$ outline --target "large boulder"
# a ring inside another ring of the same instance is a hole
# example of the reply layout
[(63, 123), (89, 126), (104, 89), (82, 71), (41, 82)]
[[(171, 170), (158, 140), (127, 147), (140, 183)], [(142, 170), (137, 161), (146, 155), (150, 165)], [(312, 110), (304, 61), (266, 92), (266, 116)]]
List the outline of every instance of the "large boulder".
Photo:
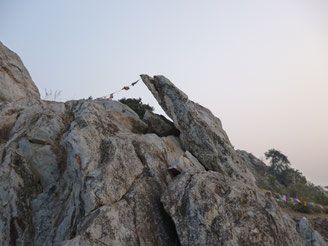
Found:
[(304, 217), (300, 219), (297, 224), (297, 230), (305, 241), (307, 246), (325, 246), (327, 245), (325, 241), (321, 235), (315, 230), (313, 228), (309, 221)]
[(106, 100), (90, 101), (81, 100), (64, 103), (49, 102), (37, 104), (21, 110), (6, 143), (0, 146), (2, 150), (0, 170), (0, 241), (5, 245), (61, 245), (65, 240), (65, 245), (73, 245), (77, 242), (86, 245), (176, 245), (178, 240), (172, 219), (166, 214), (160, 201), (160, 195), (172, 178), (168, 169), (184, 152), (175, 136), (161, 138), (154, 134), (144, 134), (148, 126), (128, 107), (118, 102)]
[(161, 200), (167, 213), (171, 216), (176, 226), (181, 245), (304, 245), (304, 242), (297, 232), (295, 222), (281, 211), (272, 197), (264, 195), (256, 186), (254, 176), (248, 171), (244, 159), (235, 151), (222, 127), (220, 120), (213, 115), (209, 110), (192, 101), (170, 81), (163, 76), (155, 76), (141, 75), (142, 80), (150, 90), (168, 116), (173, 120), (175, 126), (180, 132), (179, 137), (183, 148), (191, 153), (209, 171), (202, 171), (196, 168), (188, 168), (174, 179), (163, 194)]
[(180, 139), (184, 148), (190, 152), (204, 165), (207, 170), (213, 170), (228, 174), (232, 176), (245, 179), (254, 182), (254, 177), (247, 169), (244, 163), (231, 144), (226, 132), (224, 131), (220, 120), (212, 114), (210, 110), (188, 99), (188, 96), (176, 87), (173, 83), (163, 76), (157, 76), (151, 77), (147, 75), (141, 75), (142, 80), (152, 93), (165, 112), (173, 121), (175, 126), (180, 132)]
[(19, 56), (10, 50), (0, 42), (0, 97), (0, 104), (5, 103), (17, 101), (23, 99), (40, 99), (40, 95), (38, 90), (31, 78), (27, 70), (23, 64)]
[(243, 245), (287, 245), (304, 245), (304, 243), (296, 231), (295, 223), (279, 209), (272, 197), (266, 197), (257, 189), (249, 185), (212, 171), (198, 172), (189, 171), (180, 175), (170, 183), (168, 188), (163, 195), (161, 200), (166, 210), (174, 220), (181, 245), (185, 246), (228, 245), (232, 245), (236, 246)]

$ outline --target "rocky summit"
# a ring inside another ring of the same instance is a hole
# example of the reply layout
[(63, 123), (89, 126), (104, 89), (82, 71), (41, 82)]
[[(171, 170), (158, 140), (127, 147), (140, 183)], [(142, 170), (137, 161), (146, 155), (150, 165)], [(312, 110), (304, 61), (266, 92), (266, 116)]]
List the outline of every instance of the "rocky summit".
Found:
[(37, 245), (87, 246), (96, 245), (173, 245), (223, 245), (227, 246), (250, 245), (325, 245), (324, 241), (306, 220), (297, 224), (280, 209), (270, 194), (265, 194), (256, 186), (255, 179), (248, 167), (252, 165), (233, 148), (220, 120), (207, 109), (191, 100), (164, 76), (140, 75), (143, 81), (172, 121), (148, 112), (143, 120), (129, 107), (117, 101), (104, 99), (61, 102), (43, 101), (27, 70), (17, 55), (0, 43), (0, 240), (0, 245)]

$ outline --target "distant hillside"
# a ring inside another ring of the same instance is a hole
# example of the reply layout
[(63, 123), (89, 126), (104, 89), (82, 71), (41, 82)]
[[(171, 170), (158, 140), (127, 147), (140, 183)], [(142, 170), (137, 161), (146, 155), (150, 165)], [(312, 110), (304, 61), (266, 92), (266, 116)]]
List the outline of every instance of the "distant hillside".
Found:
[[(237, 151), (244, 160), (247, 165), (248, 169), (252, 172), (256, 180), (257, 185), (261, 188), (275, 192), (281, 193), (291, 197), (295, 197), (302, 200), (316, 203), (328, 206), (328, 193), (323, 187), (315, 185), (307, 180), (305, 176), (302, 175), (302, 173), (288, 165), (284, 170), (278, 173), (271, 171), (270, 166), (267, 166), (264, 162), (257, 158), (252, 154), (242, 150)], [(313, 212), (317, 212), (321, 210), (309, 207), (305, 208), (303, 206), (299, 205), (294, 207), (296, 210), (308, 213)]]

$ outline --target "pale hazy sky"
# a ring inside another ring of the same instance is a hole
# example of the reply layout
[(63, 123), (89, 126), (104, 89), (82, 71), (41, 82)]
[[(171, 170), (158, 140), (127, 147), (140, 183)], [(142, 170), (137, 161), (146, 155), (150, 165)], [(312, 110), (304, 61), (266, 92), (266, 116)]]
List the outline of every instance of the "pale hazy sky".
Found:
[[(55, 1), (33, 0), (0, 0), (0, 41), (19, 54), (41, 92), (45, 89), (62, 90), (61, 100), (103, 96), (136, 80), (139, 74), (146, 73), (150, 75), (162, 74), (166, 76), (195, 101), (210, 109), (221, 120), (235, 148), (244, 149), (260, 157), (270, 148), (278, 149), (288, 156), (294, 168), (298, 169), (310, 180), (317, 184), (328, 185), (328, 0), (266, 0), (160, 1), (59, 0)], [(116, 97), (141, 97), (144, 102), (154, 105), (158, 113), (162, 112), (145, 86), (141, 83)]]

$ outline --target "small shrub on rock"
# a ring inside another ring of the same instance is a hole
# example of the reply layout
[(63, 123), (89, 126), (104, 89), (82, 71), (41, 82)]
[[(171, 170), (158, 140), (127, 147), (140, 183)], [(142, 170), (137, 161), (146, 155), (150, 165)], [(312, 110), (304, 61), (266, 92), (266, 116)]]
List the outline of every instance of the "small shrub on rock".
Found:
[(312, 211), (310, 207), (309, 206), (305, 206), (301, 204), (295, 204), (297, 205), (292, 205), (291, 208), (296, 211), (302, 213), (310, 214)]
[(141, 98), (135, 99), (137, 98), (123, 98), (118, 101), (128, 106), (134, 111), (138, 114), (138, 116), (142, 119), (147, 109), (148, 110), (152, 112), (154, 111), (154, 108), (151, 106), (147, 104), (142, 103), (142, 102)]

